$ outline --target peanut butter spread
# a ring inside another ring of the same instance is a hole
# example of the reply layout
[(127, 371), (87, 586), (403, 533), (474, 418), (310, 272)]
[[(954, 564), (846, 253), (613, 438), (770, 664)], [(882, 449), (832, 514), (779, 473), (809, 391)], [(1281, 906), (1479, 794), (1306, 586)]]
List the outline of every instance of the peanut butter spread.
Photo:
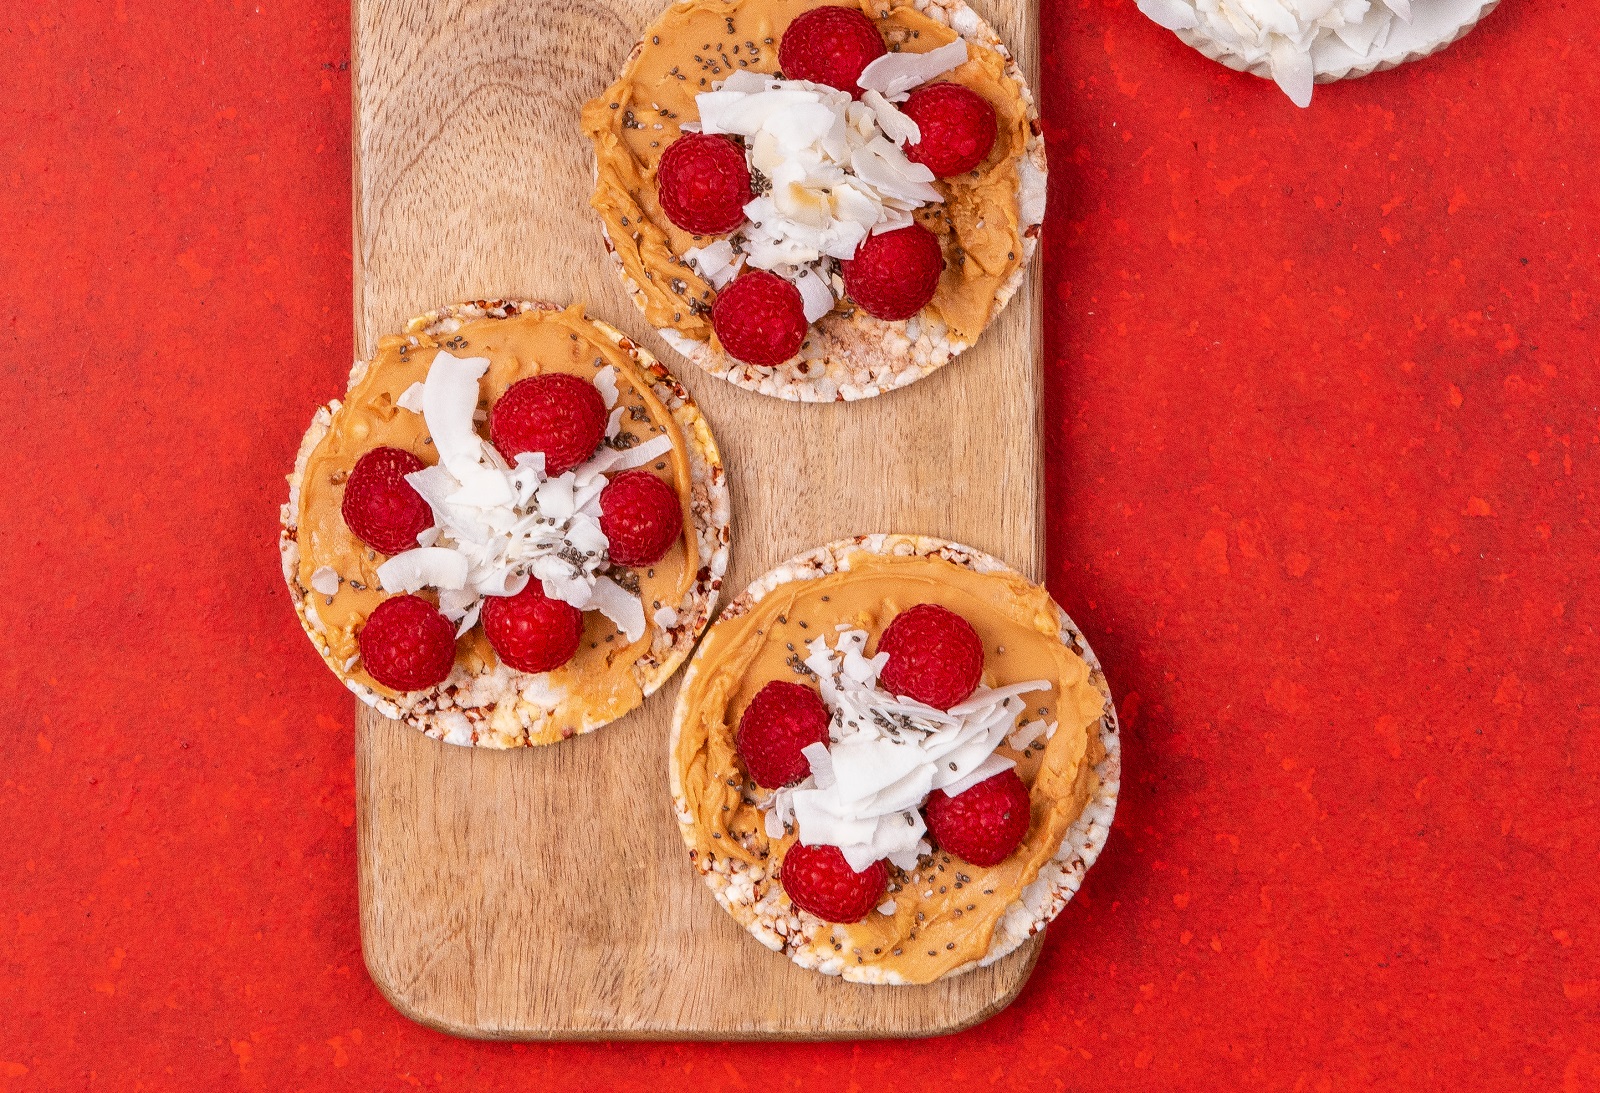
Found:
[[(681, 256), (687, 249), (710, 241), (673, 226), (657, 203), (656, 170), (663, 151), (679, 137), (681, 123), (699, 118), (695, 97), (740, 68), (767, 74), (778, 72), (778, 44), (789, 23), (802, 12), (829, 2), (850, 4), (851, 0), (679, 0), (651, 27), (619, 78), (605, 93), (585, 106), (581, 121), (597, 152), (597, 182), (591, 205), (600, 215), (623, 268), (642, 293), (641, 304), (650, 323), (701, 342), (712, 338), (708, 311), (715, 292)], [(969, 60), (939, 79), (968, 86), (994, 106), (998, 125), (997, 141), (987, 160), (969, 174), (934, 182), (946, 201), (920, 209), (916, 218), (939, 237), (946, 262), (939, 289), (929, 307), (943, 319), (952, 338), (971, 345), (992, 317), (997, 293), (1025, 259), (1018, 199), (1019, 163), (1028, 143), (1030, 120), (1018, 83), (1006, 75), (1006, 59), (994, 50), (969, 41)], [(906, 3), (855, 1), (877, 25), (890, 51), (925, 52), (955, 41), (960, 35)], [(851, 303), (842, 299), (822, 324), (849, 318)]]
[[(630, 589), (636, 577), (648, 626), (639, 641), (629, 644), (614, 624), (597, 610), (584, 613), (584, 637), (574, 660), (549, 675), (552, 686), (581, 699), (572, 705), (592, 714), (618, 716), (641, 701), (641, 688), (631, 668), (650, 647), (656, 609), (681, 605), (697, 569), (689, 457), (681, 429), (631, 355), (601, 334), (575, 305), (563, 311), (525, 311), (506, 319), (483, 318), (463, 324), (441, 342), (425, 334), (385, 336), (364, 375), (353, 386), (308, 460), (299, 497), (297, 583), (309, 591), (315, 570), (331, 566), (342, 580), (334, 596), (311, 593), (315, 614), (325, 631), (331, 661), (344, 666), (359, 654), (357, 635), (368, 614), (388, 595), (380, 587), (376, 569), (388, 558), (355, 538), (340, 513), (345, 481), (357, 458), (375, 447), (390, 446), (410, 451), (428, 465), (439, 462), (422, 415), (399, 407), (396, 402), (413, 383), (422, 382), (441, 348), (459, 357), (487, 357), (492, 363), (480, 383), (480, 411), (486, 413), (509, 385), (540, 373), (565, 372), (590, 380), (607, 364), (617, 369), (618, 405), (624, 408), (619, 435), (608, 443), (627, 447), (664, 433), (672, 438), (673, 450), (648, 468), (675, 487), (683, 503), (684, 536), (656, 566), (612, 573)], [(497, 657), (478, 626), (458, 639), (457, 663), (475, 674), (494, 669)], [(368, 676), (358, 662), (344, 674), (387, 697), (395, 694)]]
[(1018, 725), (1034, 720), (1057, 721), (1055, 734), (1018, 751), (1004, 744), (998, 753), (1013, 759), (1032, 796), (1032, 822), (1022, 844), (998, 866), (982, 869), (936, 850), (909, 873), (890, 867), (892, 913), (872, 912), (864, 922), (822, 928), (814, 942), (837, 950), (851, 964), (875, 965), (905, 982), (926, 983), (985, 956), (1001, 915), (1051, 858), (1099, 785), (1094, 770), (1104, 754), (1097, 731), (1106, 698), (1091, 682), (1089, 665), (1058, 639), (1059, 614), (1046, 592), (1012, 573), (980, 573), (937, 557), (897, 557), (853, 554), (849, 570), (783, 584), (765, 595), (748, 612), (724, 620), (707, 634), (680, 702), (681, 726), (673, 758), (692, 825), (691, 848), (699, 859), (733, 858), (765, 868), (770, 877), (795, 836), (771, 841), (735, 748), (735, 728), (747, 702), (771, 679), (807, 681), (796, 669), (807, 642), (846, 623), (871, 635), (867, 654), (875, 653), (878, 637), (899, 611), (919, 603), (938, 603), (962, 615), (985, 643), (984, 684), (995, 687), (1032, 680), (1050, 680), (1050, 690), (1032, 693)]

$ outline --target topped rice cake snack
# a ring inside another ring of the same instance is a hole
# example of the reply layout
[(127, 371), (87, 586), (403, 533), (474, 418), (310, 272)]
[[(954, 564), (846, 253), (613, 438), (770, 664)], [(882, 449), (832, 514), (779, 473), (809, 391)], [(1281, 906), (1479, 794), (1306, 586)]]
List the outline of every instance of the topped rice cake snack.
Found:
[(364, 702), (445, 742), (500, 748), (549, 743), (600, 727), (636, 707), (681, 665), (710, 617), (729, 554), (728, 496), (716, 443), (689, 395), (659, 363), (612, 327), (586, 317), (580, 308), (518, 301), (483, 301), (441, 309), (411, 321), (406, 334), (384, 337), (373, 359), (355, 364), (346, 397), (317, 411), (297, 456), (279, 538), (283, 570), (304, 628), (329, 666)]
[(830, 6), (814, 0), (678, 0), (645, 33), (613, 86), (585, 106), (582, 125), (596, 148), (595, 209), (632, 298), (669, 345), (715, 375), (761, 393), (798, 401), (858, 400), (915, 382), (972, 345), (1020, 287), (1044, 217), (1046, 158), (1033, 99), (1016, 64), (997, 36), (962, 0), (861, 0)]
[(692, 859), (722, 905), (761, 942), (807, 968), (867, 983), (923, 984), (998, 960), (1045, 926), (1066, 904), (1105, 844), (1121, 778), (1116, 716), (1103, 673), (1080, 632), (1043, 590), (989, 555), (936, 539), (878, 534), (841, 541), (791, 560), (763, 577), (724, 610), (687, 669), (675, 712), (670, 761), (675, 810)]

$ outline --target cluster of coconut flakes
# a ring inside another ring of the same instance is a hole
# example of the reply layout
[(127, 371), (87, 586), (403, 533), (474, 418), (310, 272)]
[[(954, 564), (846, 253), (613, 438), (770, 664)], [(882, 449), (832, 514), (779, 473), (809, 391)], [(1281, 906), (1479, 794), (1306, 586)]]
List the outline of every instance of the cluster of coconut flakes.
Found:
[(808, 322), (815, 322), (833, 308), (836, 295), (829, 268), (831, 260), (849, 260), (868, 235), (910, 226), (917, 208), (943, 201), (931, 170), (906, 158), (902, 146), (920, 141), (918, 125), (895, 105), (916, 87), (966, 62), (967, 44), (961, 40), (925, 53), (888, 53), (868, 64), (858, 81), (865, 92), (859, 101), (844, 91), (806, 81), (784, 80), (741, 69), (713, 89), (695, 96), (700, 120), (683, 124), (683, 130), (743, 137), (747, 160), (763, 191), (743, 207), (748, 221), (730, 237), (685, 251), (685, 257), (707, 281), (720, 290), (747, 264), (782, 276), (799, 288)]
[(1021, 749), (1055, 731), (1055, 723), (1016, 724), (1026, 705), (1019, 696), (1051, 687), (1047, 680), (1028, 681), (997, 688), (980, 685), (970, 698), (946, 711), (882, 690), (877, 681), (889, 654), (865, 655), (869, 634), (842, 623), (833, 648), (823, 636), (808, 642), (805, 665), (816, 677), (823, 700), (831, 713), (830, 744), (813, 743), (804, 749), (811, 774), (796, 786), (777, 789), (764, 804), (766, 834), (778, 839), (793, 822), (803, 845), (835, 845), (857, 872), (884, 858), (904, 869), (914, 868), (919, 857), (929, 851), (920, 806), (935, 789), (953, 796), (1016, 765), (995, 751), (1004, 740)]
[[(440, 609), (463, 633), (478, 621), (483, 597), (516, 595), (533, 579), (540, 580), (544, 594), (581, 610), (598, 610), (616, 624), (631, 643), (646, 630), (643, 602), (604, 574), (610, 568), (609, 541), (600, 528), (600, 495), (607, 483), (606, 474), (646, 465), (672, 450), (672, 439), (664, 434), (621, 451), (605, 444), (581, 466), (553, 477), (546, 475), (543, 453), (522, 453), (511, 466), (477, 433), (479, 381), (491, 364), (486, 357), (458, 358), (442, 350), (432, 363), (424, 383), (412, 385), (397, 402), (403, 410), (422, 413), (440, 462), (405, 477), (432, 508), (436, 524), (418, 536), (419, 547), (388, 558), (376, 571), (384, 591), (410, 593), (429, 586), (439, 591)], [(625, 408), (619, 406), (615, 367), (606, 366), (594, 377), (610, 415), (607, 437), (617, 435)]]

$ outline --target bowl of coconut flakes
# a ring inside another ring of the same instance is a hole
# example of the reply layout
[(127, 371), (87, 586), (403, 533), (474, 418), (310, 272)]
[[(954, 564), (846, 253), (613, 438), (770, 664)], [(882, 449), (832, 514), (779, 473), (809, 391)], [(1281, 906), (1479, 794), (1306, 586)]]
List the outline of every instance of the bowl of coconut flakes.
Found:
[(1310, 106), (1314, 84), (1365, 75), (1432, 54), (1460, 39), (1497, 5), (1500, 0), (1137, 0), (1139, 10), (1199, 52), (1233, 69), (1274, 80), (1298, 107)]

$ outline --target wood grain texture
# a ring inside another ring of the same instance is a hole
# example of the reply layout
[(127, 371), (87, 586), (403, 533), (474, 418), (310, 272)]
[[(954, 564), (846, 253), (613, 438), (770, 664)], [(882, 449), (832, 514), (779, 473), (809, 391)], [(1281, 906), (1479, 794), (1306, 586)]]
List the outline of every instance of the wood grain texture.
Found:
[[(748, 393), (705, 375), (664, 347), (622, 292), (588, 207), (593, 158), (578, 129), (578, 109), (612, 79), (660, 0), (353, 0), (355, 128), (355, 328), (358, 353), (426, 308), (462, 299), (517, 295), (586, 305), (653, 349), (695, 393), (721, 444), (732, 488), (734, 547), (724, 602), (766, 568), (802, 550), (856, 532), (887, 530), (941, 535), (1002, 556), (1036, 579), (1042, 576), (1042, 472), (1038, 425), (1039, 301), (1036, 276), (973, 351), (911, 388), (851, 405), (796, 405)], [(927, 987), (871, 988), (804, 971), (760, 946), (724, 913), (691, 867), (670, 810), (666, 748), (675, 680), (632, 715), (594, 734), (552, 747), (497, 754), (443, 745), (360, 706), (356, 738), (361, 921), (364, 956), (376, 984), (406, 1016), (453, 1034), (498, 1038), (824, 1038), (931, 1035), (975, 1024), (1007, 1005), (1024, 984), (1038, 952), (1037, 939), (993, 967)], [(1031, 81), (1036, 71), (1033, 0), (980, 0), (974, 5), (1011, 46)]]

